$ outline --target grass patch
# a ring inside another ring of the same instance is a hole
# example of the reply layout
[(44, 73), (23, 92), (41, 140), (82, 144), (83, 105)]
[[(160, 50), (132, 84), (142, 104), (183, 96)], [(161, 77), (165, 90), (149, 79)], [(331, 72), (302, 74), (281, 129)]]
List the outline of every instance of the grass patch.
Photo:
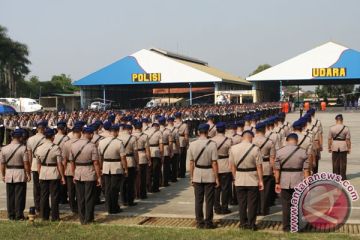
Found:
[(288, 233), (280, 233), (256, 232), (233, 229), (200, 230), (194, 229), (174, 228), (123, 226), (100, 224), (94, 224), (83, 226), (74, 223), (56, 222), (37, 222), (34, 225), (26, 222), (20, 222), (0, 221), (0, 239), (24, 239), (28, 240), (37, 239), (84, 239), (89, 240), (94, 239), (98, 240), (115, 239), (119, 239), (123, 240), (130, 239), (144, 239), (149, 240), (154, 239), (158, 240), (165, 239), (177, 240), (178, 239), (205, 240), (214, 239), (218, 240), (229, 239), (261, 239), (265, 240), (278, 239), (304, 239), (319, 240), (324, 239), (328, 240), (337, 239), (359, 239), (359, 236), (351, 236), (343, 234), (331, 233), (298, 233), (294, 234)]

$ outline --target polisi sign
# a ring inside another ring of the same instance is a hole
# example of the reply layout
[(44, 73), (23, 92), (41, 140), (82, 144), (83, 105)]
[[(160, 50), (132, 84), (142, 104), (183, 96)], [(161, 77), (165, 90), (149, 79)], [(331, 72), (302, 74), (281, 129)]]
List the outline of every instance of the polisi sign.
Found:
[(161, 80), (161, 73), (133, 73), (132, 76), (132, 81), (135, 82), (160, 82)]
[(346, 77), (346, 68), (313, 68), (312, 71), (312, 77)]

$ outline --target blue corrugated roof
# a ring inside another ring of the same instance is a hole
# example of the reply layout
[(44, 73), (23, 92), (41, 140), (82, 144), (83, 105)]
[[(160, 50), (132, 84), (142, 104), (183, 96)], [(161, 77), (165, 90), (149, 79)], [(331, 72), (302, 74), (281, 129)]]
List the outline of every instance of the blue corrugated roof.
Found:
[(131, 56), (126, 57), (121, 59), (93, 73), (79, 80), (74, 82), (74, 85), (79, 86), (103, 85), (139, 84), (142, 83), (132, 82), (132, 73), (146, 73), (140, 66), (135, 58)]

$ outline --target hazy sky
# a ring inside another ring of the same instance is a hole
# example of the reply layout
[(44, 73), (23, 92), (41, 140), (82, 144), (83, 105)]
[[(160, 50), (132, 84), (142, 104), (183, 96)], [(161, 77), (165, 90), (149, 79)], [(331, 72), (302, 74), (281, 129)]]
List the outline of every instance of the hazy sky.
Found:
[(53, 74), (67, 73), (76, 80), (102, 67), (143, 48), (157, 47), (188, 55), (206, 61), (211, 65), (240, 76), (245, 77), (260, 64), (267, 63), (274, 65), (305, 51), (331, 40), (352, 48), (360, 50), (360, 0), (303, 0), (299, 1), (281, 0), (251, 0), (247, 1), (207, 0), (125, 0), (0, 0), (0, 24), (6, 27), (11, 37), (28, 45), (30, 50), (31, 74), (39, 76), (41, 80), (48, 80)]

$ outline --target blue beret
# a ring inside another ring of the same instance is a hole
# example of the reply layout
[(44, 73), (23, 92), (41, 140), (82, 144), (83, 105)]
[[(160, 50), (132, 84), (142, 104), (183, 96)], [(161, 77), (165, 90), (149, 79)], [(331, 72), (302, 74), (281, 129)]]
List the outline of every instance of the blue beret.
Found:
[(164, 124), (166, 122), (166, 118), (162, 116), (158, 118), (158, 120), (160, 124)]
[(343, 115), (341, 114), (337, 114), (339, 115), (336, 115), (335, 119), (337, 120), (338, 119), (343, 119)]
[(295, 128), (298, 127), (303, 127), (303, 122), (300, 118), (299, 120), (295, 121), (292, 126)]
[(181, 112), (177, 112), (173, 115), (177, 118), (179, 118), (183, 115), (182, 114)]
[(175, 120), (174, 117), (168, 117), (167, 121), (169, 122), (173, 122)]
[(112, 122), (115, 121), (115, 115), (109, 115), (108, 118), (108, 120)]
[(41, 120), (43, 121), (39, 121), (37, 124), (37, 127), (47, 127), (48, 123), (46, 120)]
[(94, 129), (91, 127), (84, 127), (83, 130), (84, 133), (90, 133), (90, 134), (94, 132)]
[(118, 125), (120, 124), (115, 124), (110, 127), (110, 131), (119, 131), (120, 126)]
[(68, 124), (64, 121), (60, 121), (57, 123), (57, 127), (60, 128), (65, 128), (67, 125)]
[(214, 114), (209, 114), (207, 117), (207, 119), (213, 119), (217, 116)]
[(285, 116), (286, 116), (284, 112), (280, 112), (282, 113), (279, 113), (279, 115), (281, 118), (285, 118)]
[(216, 128), (219, 129), (225, 129), (226, 127), (225, 123), (223, 122), (219, 122), (216, 124)]
[(133, 122), (134, 128), (138, 129), (142, 128), (142, 122), (140, 121), (135, 121)]
[(82, 127), (87, 124), (83, 121), (76, 121), (74, 125), (81, 125)]
[(250, 130), (247, 130), (243, 131), (241, 136), (244, 136), (245, 134), (249, 134), (253, 137), (254, 137), (254, 133)]
[(159, 123), (154, 122), (152, 125), (154, 128), (154, 126), (159, 127)]
[(210, 127), (208, 124), (204, 123), (203, 123), (199, 125), (198, 128), (199, 131), (208, 131)]
[(295, 133), (290, 133), (286, 138), (286, 140), (293, 139), (294, 139), (298, 140), (298, 135)]
[(94, 122), (100, 126), (103, 125), (103, 122), (100, 120), (97, 120)]
[(149, 119), (147, 118), (143, 118), (142, 121), (144, 123), (148, 123), (149, 121)]
[(131, 130), (133, 129), (132, 125), (129, 124), (125, 124), (123, 127), (124, 129)]
[(75, 123), (73, 128), (71, 129), (74, 131), (82, 131), (83, 125), (81, 124)]
[(106, 121), (105, 123), (104, 121), (103, 127), (105, 130), (109, 130), (111, 126), (112, 125), (110, 121)]
[(253, 118), (249, 115), (245, 115), (244, 118), (245, 121), (249, 121)]
[(241, 127), (245, 125), (245, 124), (244, 120), (238, 120), (237, 122), (236, 120), (236, 125), (239, 127)]
[(14, 137), (22, 137), (24, 131), (22, 131), (24, 130), (20, 128), (16, 128), (13, 132), (12, 130), (11, 136)]
[(46, 128), (48, 129), (45, 129), (44, 134), (46, 137), (51, 137), (55, 135), (55, 130), (50, 128)]
[(260, 122), (256, 124), (255, 128), (256, 130), (265, 129), (266, 128), (266, 124), (264, 122)]

